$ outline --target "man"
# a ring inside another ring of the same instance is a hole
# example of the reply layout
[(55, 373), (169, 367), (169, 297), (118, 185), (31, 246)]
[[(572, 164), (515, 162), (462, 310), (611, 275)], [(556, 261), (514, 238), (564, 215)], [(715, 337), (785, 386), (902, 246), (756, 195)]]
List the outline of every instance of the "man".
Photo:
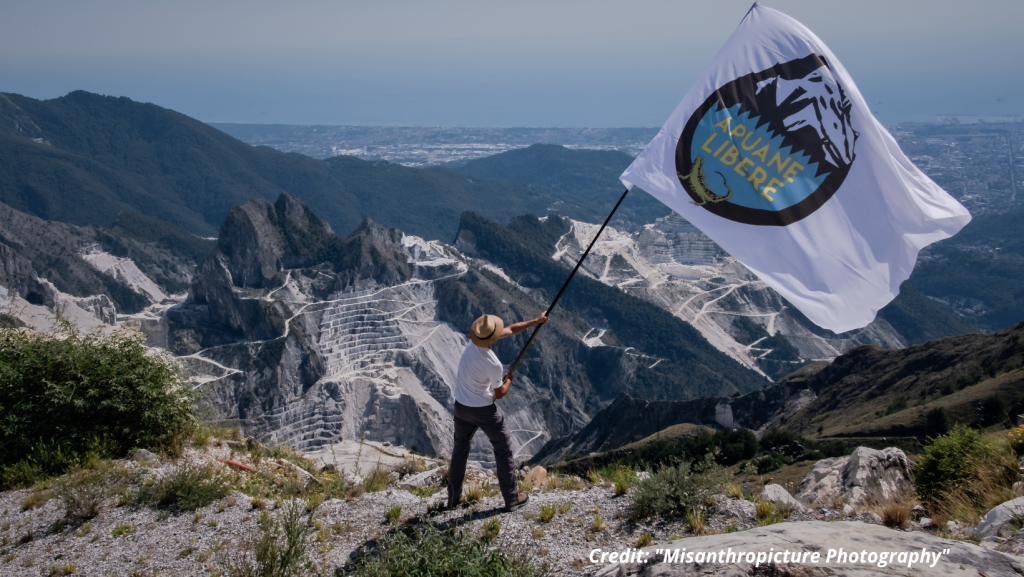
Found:
[(547, 314), (543, 313), (535, 319), (504, 327), (502, 319), (493, 315), (484, 315), (474, 321), (470, 329), (470, 340), (461, 357), (455, 385), (454, 446), (449, 470), (448, 507), (456, 507), (462, 500), (462, 488), (470, 447), (470, 442), (477, 429), (481, 429), (491, 442), (495, 455), (499, 485), (506, 505), (505, 509), (510, 512), (522, 507), (528, 500), (528, 495), (518, 493), (510, 436), (502, 415), (498, 411), (494, 402), (508, 393), (513, 377), (511, 371), (502, 377), (502, 365), (491, 348), (499, 339), (515, 335), (532, 326), (547, 322)]

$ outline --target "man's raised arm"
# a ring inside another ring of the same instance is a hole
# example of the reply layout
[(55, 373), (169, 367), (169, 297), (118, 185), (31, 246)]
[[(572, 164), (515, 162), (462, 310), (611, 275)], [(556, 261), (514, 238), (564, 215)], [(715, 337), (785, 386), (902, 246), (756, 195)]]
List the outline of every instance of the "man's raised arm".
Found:
[(504, 338), (515, 335), (532, 326), (543, 324), (548, 320), (546, 311), (534, 319), (513, 324), (506, 327), (503, 330), (500, 338)]

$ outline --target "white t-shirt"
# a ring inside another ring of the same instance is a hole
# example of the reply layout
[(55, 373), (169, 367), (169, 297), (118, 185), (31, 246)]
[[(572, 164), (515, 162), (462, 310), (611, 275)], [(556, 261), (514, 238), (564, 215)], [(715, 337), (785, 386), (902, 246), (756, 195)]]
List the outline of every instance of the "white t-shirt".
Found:
[(491, 405), (494, 401), (493, 389), (501, 388), (502, 365), (492, 350), (484, 347), (477, 346), (470, 339), (462, 355), (459, 365), (454, 393), (455, 400), (464, 406), (473, 407), (482, 407)]

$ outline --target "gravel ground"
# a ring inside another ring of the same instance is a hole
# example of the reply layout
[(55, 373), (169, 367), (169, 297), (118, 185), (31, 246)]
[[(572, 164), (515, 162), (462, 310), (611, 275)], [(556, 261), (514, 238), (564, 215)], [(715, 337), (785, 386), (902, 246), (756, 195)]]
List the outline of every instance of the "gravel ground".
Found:
[[(238, 554), (256, 531), (261, 511), (252, 507), (250, 497), (238, 492), (194, 512), (172, 514), (154, 507), (129, 504), (118, 506), (116, 499), (108, 499), (100, 514), (86, 524), (63, 525), (64, 506), (56, 497), (35, 509), (23, 510), (23, 502), (33, 492), (23, 490), (0, 493), (0, 575), (51, 575), (54, 570), (73, 563), (76, 575), (194, 575), (217, 574), (219, 556)], [(598, 484), (579, 491), (560, 490), (550, 491), (534, 490), (528, 504), (514, 513), (505, 513), (491, 473), (477, 470), (470, 475), (492, 487), (491, 494), (470, 507), (462, 507), (429, 517), (433, 522), (461, 526), (479, 535), (486, 520), (496, 517), (502, 525), (494, 547), (522, 550), (554, 575), (591, 574), (599, 568), (587, 562), (591, 549), (620, 550), (635, 546), (641, 534), (650, 533), (655, 544), (688, 536), (685, 518), (653, 518), (634, 523), (628, 518), (633, 504), (631, 494), (616, 497), (611, 485)], [(331, 571), (353, 557), (359, 548), (393, 528), (383, 514), (396, 505), (401, 507), (401, 522), (417, 516), (426, 517), (428, 505), (444, 499), (443, 490), (426, 499), (394, 487), (352, 499), (326, 501), (314, 512), (322, 531), (314, 545), (315, 564)], [(755, 527), (752, 503), (720, 495), (708, 520), (707, 531), (715, 534), (732, 527), (739, 531)], [(834, 512), (822, 510), (792, 515), (789, 520), (839, 519)], [(550, 522), (540, 522), (539, 515), (542, 505), (554, 505), (562, 510)], [(227, 449), (218, 448), (194, 455), (204, 459), (229, 456)], [(124, 464), (150, 475), (167, 473), (172, 465), (148, 470), (128, 461)], [(121, 537), (112, 535), (118, 527), (131, 527)], [(878, 522), (869, 513), (858, 518), (870, 522)], [(604, 521), (599, 529), (594, 528), (597, 515)]]

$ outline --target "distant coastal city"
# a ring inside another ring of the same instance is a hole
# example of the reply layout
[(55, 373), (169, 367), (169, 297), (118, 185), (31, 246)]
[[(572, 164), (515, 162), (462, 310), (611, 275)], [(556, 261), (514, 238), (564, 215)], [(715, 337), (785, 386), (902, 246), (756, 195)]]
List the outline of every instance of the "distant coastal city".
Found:
[[(317, 158), (345, 155), (370, 160), (390, 162), (412, 167), (423, 167), (465, 162), (538, 143), (560, 144), (571, 149), (616, 150), (636, 156), (658, 132), (658, 128), (495, 128), (277, 125), (210, 123), (215, 127), (249, 144), (267, 146), (286, 152), (296, 152)], [(1024, 154), (1024, 121), (1020, 118), (942, 117), (933, 123), (904, 123), (887, 127), (902, 149), (921, 170), (960, 201), (975, 215), (1000, 209), (1013, 200), (1024, 185), (1024, 166), (1019, 165)]]
[(413, 167), (423, 167), (468, 161), (539, 143), (563, 145), (571, 149), (616, 150), (636, 156), (658, 132), (658, 128), (476, 128), (454, 127), (340, 126), (277, 125), (210, 123), (214, 127), (252, 145), (264, 145), (286, 152), (296, 152), (320, 159), (341, 155), (354, 156), (368, 160), (381, 160)]

